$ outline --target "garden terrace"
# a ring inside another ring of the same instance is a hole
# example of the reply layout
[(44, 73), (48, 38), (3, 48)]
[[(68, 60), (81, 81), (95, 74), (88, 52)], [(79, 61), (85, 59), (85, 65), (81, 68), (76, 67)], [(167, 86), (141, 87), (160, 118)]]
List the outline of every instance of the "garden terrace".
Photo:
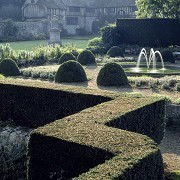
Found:
[(28, 180), (43, 179), (49, 179), (53, 175), (59, 177), (82, 179), (113, 179), (117, 178), (122, 179), (163, 179), (163, 166), (161, 154), (156, 143), (150, 138), (152, 138), (158, 143), (162, 140), (164, 133), (164, 119), (165, 111), (164, 100), (151, 97), (137, 97), (133, 95), (126, 94), (114, 93), (107, 91), (93, 90), (84, 88), (65, 86), (49, 83), (42, 83), (28, 82), (21, 80), (2, 79), (0, 82), (0, 121), (5, 120), (7, 118), (12, 118), (16, 124), (39, 128), (34, 129), (29, 140), (28, 151)]

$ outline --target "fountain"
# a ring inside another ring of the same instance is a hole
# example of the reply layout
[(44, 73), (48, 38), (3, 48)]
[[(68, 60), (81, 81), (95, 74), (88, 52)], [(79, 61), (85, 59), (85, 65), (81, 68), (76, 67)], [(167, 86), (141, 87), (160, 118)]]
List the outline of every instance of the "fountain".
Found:
[[(165, 67), (162, 55), (161, 55), (160, 51), (155, 51), (153, 50), (155, 49), (151, 48), (149, 53), (147, 52), (145, 48), (142, 48), (138, 57), (137, 64), (136, 62), (136, 67), (130, 68), (124, 68), (125, 72), (130, 75), (133, 74), (137, 74), (154, 75), (179, 75), (180, 73), (179, 69), (175, 67), (171, 67), (169, 66), (165, 68)], [(157, 59), (158, 55), (160, 59), (160, 63), (158, 62), (157, 64)], [(142, 63), (142, 59), (143, 61), (145, 58), (145, 63)], [(142, 67), (139, 66), (141, 65)]]
[[(141, 68), (140, 70), (140, 63), (142, 59), (143, 55), (145, 58), (146, 62), (147, 70), (153, 73), (154, 71), (154, 73), (157, 72), (157, 62), (156, 64), (157, 59), (156, 55), (159, 55), (161, 62), (162, 66), (162, 70), (165, 70), (164, 63), (162, 56), (160, 52), (161, 51), (154, 51), (154, 50), (152, 47), (150, 50), (149, 56), (148, 58), (148, 54), (145, 48), (143, 48), (140, 53), (138, 58), (137, 63), (135, 68), (133, 68), (136, 72), (140, 72)], [(150, 69), (151, 64), (152, 62), (152, 69)]]

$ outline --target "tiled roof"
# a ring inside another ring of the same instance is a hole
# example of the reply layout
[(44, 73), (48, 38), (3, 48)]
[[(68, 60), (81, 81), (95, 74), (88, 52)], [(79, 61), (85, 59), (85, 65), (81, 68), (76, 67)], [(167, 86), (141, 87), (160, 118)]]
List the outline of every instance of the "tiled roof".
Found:
[(72, 6), (87, 7), (96, 7), (97, 5), (96, 1), (99, 1), (97, 0), (64, 0), (64, 2), (65, 2), (67, 6)]
[[(72, 6), (87, 7), (109, 7), (126, 6), (135, 6), (135, 0), (35, 0), (35, 4), (44, 5), (48, 8), (58, 8), (65, 9), (67, 5), (68, 6)], [(31, 3), (31, 0), (26, 0), (25, 4), (27, 4)]]
[(99, 7), (110, 7), (125, 6), (135, 6), (135, 0), (101, 0), (99, 4), (98, 2)]
[(65, 9), (66, 8), (64, 2), (63, 4), (62, 0), (38, 0), (36, 4), (41, 5), (43, 5), (47, 7), (48, 8), (56, 8)]

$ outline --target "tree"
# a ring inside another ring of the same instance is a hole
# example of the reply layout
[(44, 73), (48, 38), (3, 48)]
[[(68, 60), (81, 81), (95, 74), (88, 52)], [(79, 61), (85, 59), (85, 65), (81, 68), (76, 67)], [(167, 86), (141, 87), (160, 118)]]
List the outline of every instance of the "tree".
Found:
[(15, 25), (13, 20), (9, 19), (8, 19), (4, 21), (4, 26), (5, 24), (4, 31), (3, 35), (5, 39), (11, 41), (9, 40), (14, 40), (14, 39), (16, 36), (17, 31), (17, 27)]
[(25, 2), (25, 0), (0, 0), (0, 19), (4, 20), (5, 19), (9, 19), (9, 18), (14, 20), (15, 21), (21, 21), (22, 19), (22, 11), (21, 9), (23, 5)]
[(180, 18), (180, 0), (136, 0), (136, 3), (138, 10), (136, 13), (138, 18)]
[(9, 5), (5, 6), (3, 5), (0, 9), (0, 17), (3, 19), (11, 19), (15, 21), (21, 21), (22, 19), (22, 12), (21, 8), (17, 6)]

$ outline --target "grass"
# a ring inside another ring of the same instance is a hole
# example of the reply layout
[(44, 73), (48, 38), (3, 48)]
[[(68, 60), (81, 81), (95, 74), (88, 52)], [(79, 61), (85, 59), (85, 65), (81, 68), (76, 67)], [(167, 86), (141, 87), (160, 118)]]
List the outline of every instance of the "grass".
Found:
[[(7, 42), (10, 44), (11, 48), (17, 51), (22, 50), (26, 50), (31, 51), (35, 49), (35, 47), (36, 47), (40, 45), (48, 45), (48, 40), (38, 40), (34, 41), (27, 41), (11, 42)], [(93, 36), (83, 36), (85, 37), (75, 36), (77, 37), (62, 38), (61, 40), (63, 45), (65, 45), (69, 44), (75, 46), (77, 48), (82, 49), (86, 48), (88, 41), (91, 38), (93, 38)], [(1, 44), (5, 45), (7, 43), (0, 43)]]

